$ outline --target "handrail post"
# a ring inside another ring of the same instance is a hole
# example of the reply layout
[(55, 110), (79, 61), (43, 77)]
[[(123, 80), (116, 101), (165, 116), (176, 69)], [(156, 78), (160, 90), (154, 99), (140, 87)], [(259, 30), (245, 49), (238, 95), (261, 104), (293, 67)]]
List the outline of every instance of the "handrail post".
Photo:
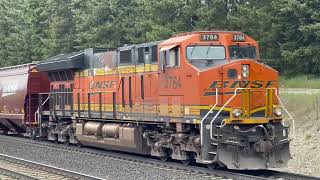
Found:
[[(236, 88), (232, 97), (222, 106), (218, 112), (211, 121), (210, 123), (211, 130), (212, 128), (213, 127), (213, 123), (224, 108), (236, 97), (238, 90), (248, 89), (246, 88)], [(210, 138), (214, 140), (217, 140), (213, 138), (213, 134), (212, 130), (210, 132)]]
[(78, 92), (77, 95), (77, 99), (78, 103), (77, 101), (78, 109), (78, 119), (80, 116), (80, 104), (81, 106), (80, 97), (80, 92)]
[[(39, 133), (41, 137), (42, 135), (42, 121), (43, 111), (43, 107), (49, 99), (50, 99), (51, 95), (50, 93), (46, 94), (49, 96), (44, 100), (46, 101), (42, 102), (43, 97), (42, 95), (44, 94), (39, 93), (38, 96), (38, 108), (34, 115), (37, 121), (39, 128)], [(50, 107), (50, 104), (49, 105)]]
[[(269, 112), (270, 110), (272, 114), (273, 102), (273, 91), (269, 91), (274, 89), (275, 93), (280, 105), (282, 106), (285, 111), (289, 116), (291, 121), (292, 121), (293, 131), (293, 138), (294, 136), (295, 126), (295, 122), (293, 118), (286, 108), (284, 106), (278, 94), (277, 88), (267, 88), (267, 90), (266, 95), (267, 95), (266, 99), (266, 103), (265, 105), (267, 109), (266, 111)], [(214, 140), (217, 140), (213, 137), (213, 133), (212, 131), (214, 122), (218, 116), (222, 111), (237, 95), (239, 90), (249, 89), (249, 97), (251, 93), (249, 88), (236, 88), (233, 95), (219, 110), (212, 119), (210, 123), (210, 138)], [(203, 131), (204, 121), (207, 117), (217, 105), (218, 93), (217, 88), (216, 90), (216, 103), (202, 119), (201, 122), (200, 130), (201, 142), (201, 147), (203, 144)], [(250, 105), (248, 108), (250, 109)], [(221, 125), (223, 123), (222, 121)]]
[(116, 119), (116, 92), (113, 92), (113, 118)]
[(89, 91), (88, 93), (88, 104), (87, 102), (88, 106), (88, 118), (91, 118), (91, 99), (90, 95), (91, 95)]
[(63, 92), (61, 93), (62, 99), (61, 97), (62, 101), (62, 106), (61, 104), (62, 108), (62, 116), (65, 116), (65, 110), (66, 102), (66, 98), (65, 94), (66, 96), (65, 92)]
[(41, 117), (43, 113), (42, 110), (43, 112), (42, 101), (42, 94), (38, 94), (38, 107), (39, 110), (38, 113), (37, 117), (35, 113), (35, 117), (39, 126), (40, 130), (40, 135), (41, 133), (41, 128), (42, 130), (41, 126), (42, 122), (41, 123), (42, 119), (41, 121), (42, 118)]
[(292, 138), (295, 138), (295, 121), (291, 114), (290, 114), (283, 104), (278, 94), (278, 92), (277, 88), (267, 88), (269, 89), (273, 89), (275, 92), (275, 94), (279, 102), (279, 103), (281, 106), (285, 111), (288, 115), (289, 116), (289, 120), (293, 121), (292, 122), (292, 134), (293, 134)]
[(74, 113), (74, 109), (73, 105), (74, 107), (73, 100), (73, 92), (69, 92), (71, 93), (67, 96), (72, 98), (69, 99), (71, 100), (70, 103), (70, 109), (71, 107), (70, 111), (71, 109), (71, 115), (72, 117)]
[(103, 93), (99, 92), (99, 110), (100, 118), (102, 118), (102, 94)]
[(204, 121), (207, 117), (214, 109), (218, 103), (218, 90), (216, 87), (216, 96), (215, 94), (216, 99), (215, 104), (213, 106), (202, 119), (201, 121), (200, 128), (200, 133), (201, 147), (203, 144), (203, 125)]

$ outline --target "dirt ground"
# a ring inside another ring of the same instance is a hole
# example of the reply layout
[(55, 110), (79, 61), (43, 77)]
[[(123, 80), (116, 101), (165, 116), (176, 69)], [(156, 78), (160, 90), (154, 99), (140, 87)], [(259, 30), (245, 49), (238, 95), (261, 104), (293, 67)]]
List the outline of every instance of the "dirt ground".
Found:
[(320, 117), (320, 94), (316, 93), (298, 93), (283, 92), (281, 95), (283, 102), (289, 111), (293, 116), (295, 120), (295, 137), (292, 141), (290, 147), (292, 158), (289, 162), (287, 168), (281, 169), (290, 172), (306, 174), (320, 177)]

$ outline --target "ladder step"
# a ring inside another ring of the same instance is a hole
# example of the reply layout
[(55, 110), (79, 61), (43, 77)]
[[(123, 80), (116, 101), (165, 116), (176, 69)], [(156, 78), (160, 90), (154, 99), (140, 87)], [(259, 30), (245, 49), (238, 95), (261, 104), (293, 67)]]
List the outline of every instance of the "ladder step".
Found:
[(211, 143), (212, 145), (217, 146), (219, 144), (217, 143)]
[(210, 154), (216, 155), (218, 153), (214, 152), (207, 152)]

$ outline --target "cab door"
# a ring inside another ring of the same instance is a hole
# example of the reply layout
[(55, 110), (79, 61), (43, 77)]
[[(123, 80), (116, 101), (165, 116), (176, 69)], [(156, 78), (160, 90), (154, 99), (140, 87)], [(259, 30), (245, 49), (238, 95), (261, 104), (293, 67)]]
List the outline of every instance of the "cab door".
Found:
[(159, 79), (160, 83), (159, 102), (159, 108), (160, 116), (179, 117), (184, 117), (184, 98), (182, 89), (182, 84), (183, 72), (181, 66), (181, 49), (179, 45), (174, 44), (174, 45), (165, 46), (160, 48), (160, 62)]

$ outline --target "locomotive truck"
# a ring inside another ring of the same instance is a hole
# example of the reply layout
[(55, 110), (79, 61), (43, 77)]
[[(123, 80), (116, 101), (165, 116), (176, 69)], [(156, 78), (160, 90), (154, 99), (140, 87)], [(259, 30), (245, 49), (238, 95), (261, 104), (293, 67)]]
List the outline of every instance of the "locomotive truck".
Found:
[[(260, 61), (258, 42), (241, 32), (223, 31), (203, 31), (186, 33), (175, 35), (167, 40), (120, 47), (115, 49), (91, 48), (83, 51), (59, 55), (45, 60), (35, 65), (31, 64), (15, 67), (0, 69), (0, 128), (5, 132), (27, 133), (32, 137), (70, 144), (76, 144), (147, 155), (158, 157), (163, 160), (174, 159), (186, 164), (194, 161), (211, 167), (224, 166), (230, 169), (263, 169), (285, 166), (290, 157), (289, 144), (289, 127), (283, 123), (282, 104), (278, 95), (278, 72)], [(21, 76), (19, 68), (24, 72)]]

